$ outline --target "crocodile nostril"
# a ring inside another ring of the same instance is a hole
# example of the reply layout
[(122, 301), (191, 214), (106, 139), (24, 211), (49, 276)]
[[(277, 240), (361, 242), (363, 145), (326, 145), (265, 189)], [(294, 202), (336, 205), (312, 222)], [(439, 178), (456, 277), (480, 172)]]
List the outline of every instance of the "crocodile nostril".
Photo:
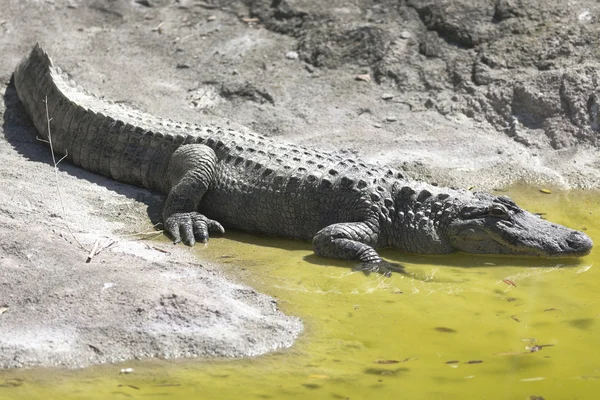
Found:
[(588, 252), (592, 249), (593, 244), (592, 240), (585, 234), (581, 232), (574, 231), (567, 237), (566, 241), (573, 251), (580, 252)]

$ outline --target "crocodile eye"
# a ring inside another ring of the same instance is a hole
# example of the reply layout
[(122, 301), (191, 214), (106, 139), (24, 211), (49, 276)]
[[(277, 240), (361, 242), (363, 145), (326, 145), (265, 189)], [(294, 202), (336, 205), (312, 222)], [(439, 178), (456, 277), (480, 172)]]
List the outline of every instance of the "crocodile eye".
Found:
[(508, 216), (508, 212), (504, 206), (499, 205), (495, 205), (491, 208), (490, 213), (491, 215), (497, 217), (506, 217)]

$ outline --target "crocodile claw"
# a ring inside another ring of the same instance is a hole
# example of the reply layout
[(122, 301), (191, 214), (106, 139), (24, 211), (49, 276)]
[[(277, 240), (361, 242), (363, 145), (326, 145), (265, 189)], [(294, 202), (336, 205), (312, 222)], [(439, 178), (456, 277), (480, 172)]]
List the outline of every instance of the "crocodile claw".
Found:
[(189, 213), (177, 213), (173, 214), (165, 220), (165, 228), (169, 235), (171, 235), (175, 244), (182, 242), (187, 245), (192, 246), (197, 242), (207, 243), (209, 238), (209, 232), (214, 232), (222, 234), (226, 231), (219, 222), (212, 220), (197, 212), (191, 212)]
[(396, 263), (392, 263), (382, 260), (375, 262), (364, 262), (355, 267), (353, 270), (358, 271), (362, 271), (367, 277), (371, 272), (376, 273), (382, 275), (386, 277), (390, 277), (392, 272), (399, 273), (404, 273), (404, 266)]

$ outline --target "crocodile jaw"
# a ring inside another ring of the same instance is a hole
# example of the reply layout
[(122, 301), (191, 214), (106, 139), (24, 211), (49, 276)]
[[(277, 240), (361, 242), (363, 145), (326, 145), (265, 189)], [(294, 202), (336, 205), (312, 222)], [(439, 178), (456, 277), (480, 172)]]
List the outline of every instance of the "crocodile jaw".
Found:
[(593, 246), (593, 242), (585, 233), (567, 228), (563, 226), (546, 221), (526, 211), (522, 211), (507, 220), (486, 217), (464, 221), (458, 218), (450, 224), (447, 232), (449, 241), (453, 248), (457, 251), (476, 254), (494, 254), (551, 257), (579, 257), (589, 254)]

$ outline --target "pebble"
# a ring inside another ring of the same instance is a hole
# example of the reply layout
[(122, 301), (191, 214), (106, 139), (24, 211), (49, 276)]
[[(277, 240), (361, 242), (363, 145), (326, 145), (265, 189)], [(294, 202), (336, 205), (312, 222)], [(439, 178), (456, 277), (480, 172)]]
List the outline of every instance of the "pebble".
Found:
[(581, 22), (588, 22), (592, 21), (592, 15), (591, 15), (589, 10), (586, 10), (584, 11), (578, 15), (578, 20)]
[(214, 15), (212, 15), (208, 17), (207, 20), (208, 21), (214, 21), (216, 20), (216, 16)]
[(360, 74), (355, 76), (355, 80), (363, 81), (368, 82), (372, 81), (371, 80), (371, 78), (369, 74)]
[(395, 116), (388, 116), (385, 118), (386, 122), (393, 122), (397, 121), (397, 117)]
[(385, 93), (381, 95), (381, 98), (384, 100), (390, 100), (394, 98), (394, 95), (389, 93)]
[(285, 54), (285, 56), (286, 58), (294, 60), (298, 59), (299, 56), (297, 52), (293, 51), (290, 51)]
[(400, 33), (400, 37), (403, 39), (408, 39), (412, 36), (411, 33), (405, 30), (406, 31), (404, 31)]
[(372, 125), (374, 126), (372, 127), (378, 128), (382, 128), (382, 125), (378, 123), (376, 123)]

